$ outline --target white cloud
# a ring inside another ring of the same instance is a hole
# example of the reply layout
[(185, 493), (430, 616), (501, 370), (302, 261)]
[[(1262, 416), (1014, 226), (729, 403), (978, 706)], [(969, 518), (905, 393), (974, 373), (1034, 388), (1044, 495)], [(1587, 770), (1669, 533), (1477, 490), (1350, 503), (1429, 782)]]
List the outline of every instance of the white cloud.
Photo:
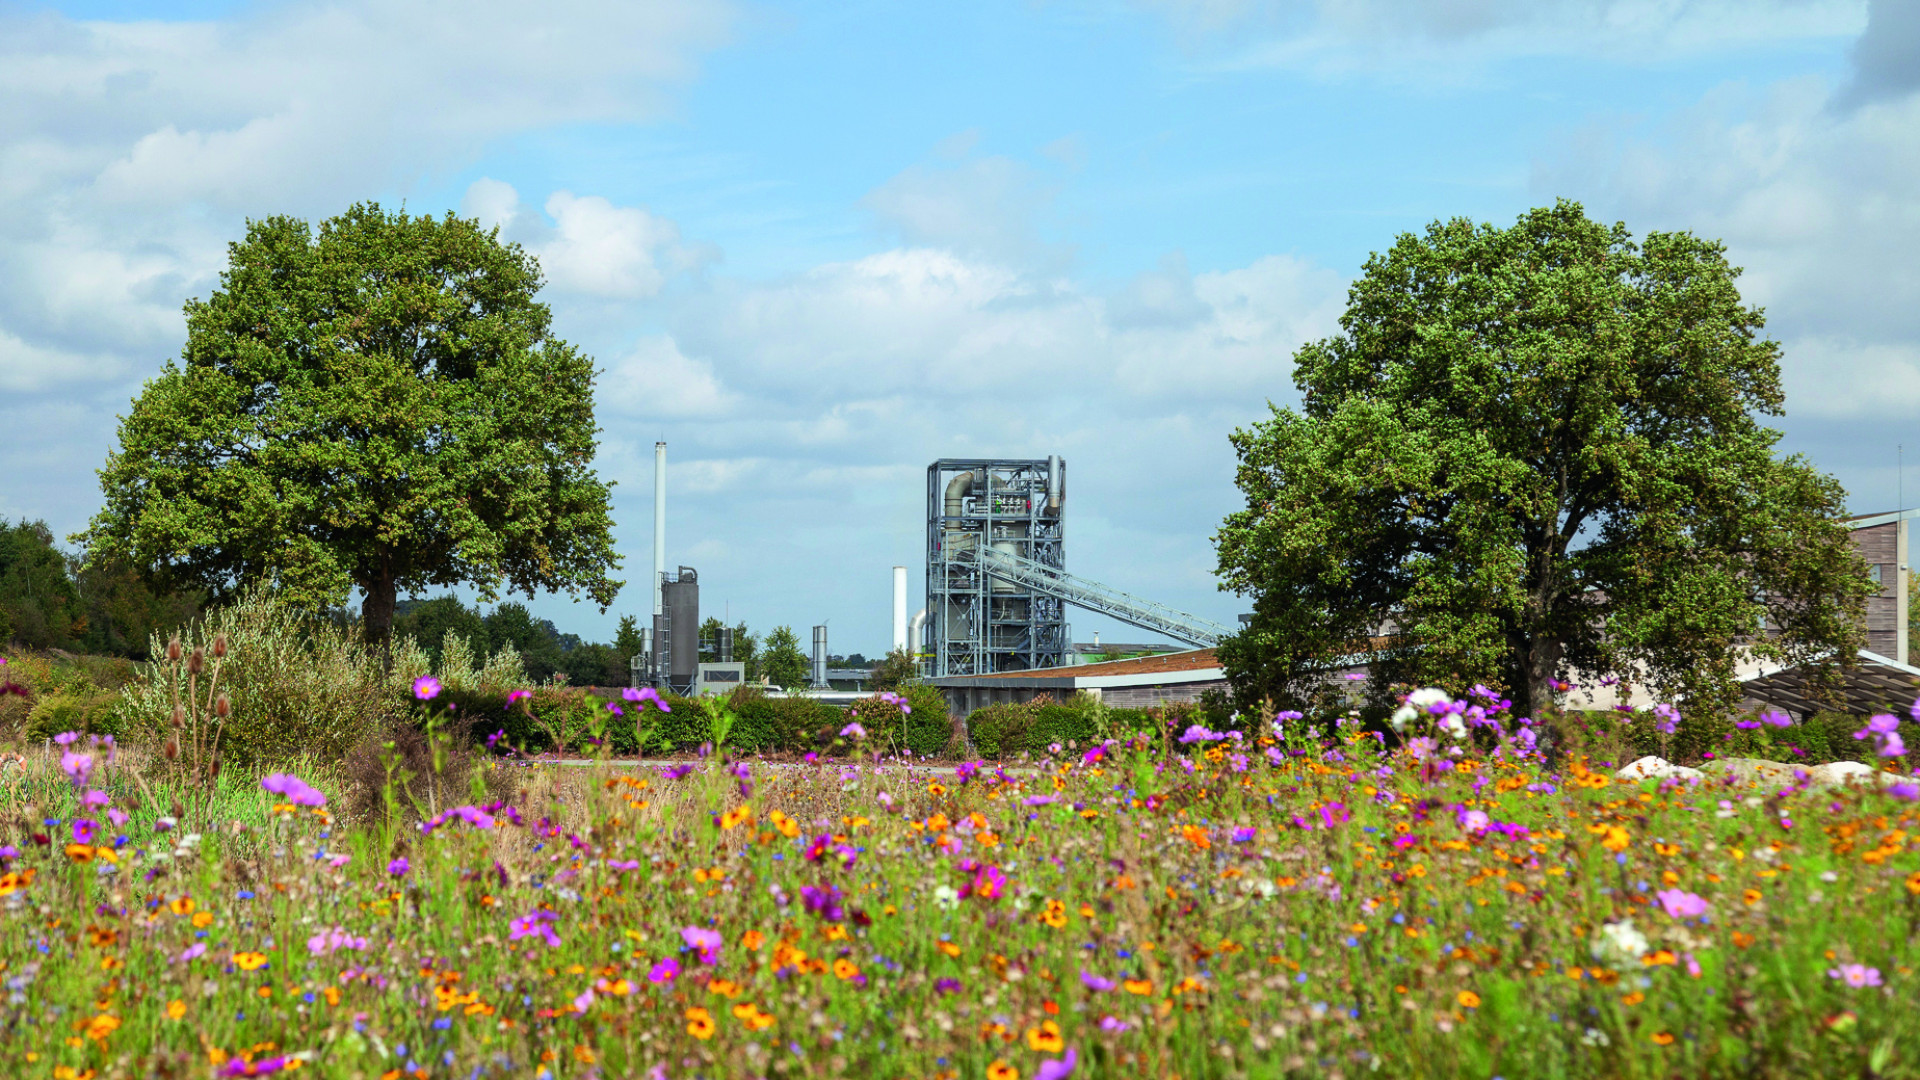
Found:
[(1731, 261), (1746, 268), (1742, 296), (1768, 309), (1768, 333), (1782, 341), (1789, 410), (1819, 417), (1902, 416), (1912, 405), (1904, 374), (1920, 335), (1920, 268), (1911, 255), (1920, 245), (1920, 120), (1920, 93), (1837, 109), (1833, 85), (1817, 79), (1797, 79), (1762, 88), (1726, 85), (1675, 119), (1645, 130), (1627, 123), (1595, 125), (1568, 140), (1539, 164), (1533, 185), (1538, 195), (1582, 197), (1596, 215), (1621, 218), (1635, 230), (1684, 229), (1727, 242)]
[(670, 337), (648, 336), (631, 351), (612, 363), (596, 382), (597, 400), (611, 412), (631, 417), (705, 417), (721, 415), (734, 406), (736, 398), (722, 387), (709, 364), (687, 358)]
[(1489, 62), (1522, 57), (1595, 56), (1631, 63), (1647, 63), (1810, 38), (1842, 38), (1857, 34), (1866, 20), (1866, 0), (1310, 0), (1135, 0), (1135, 5), (1166, 17), (1190, 50), (1211, 57), (1204, 66), (1215, 69), (1286, 68), (1331, 75), (1362, 71), (1393, 78), (1444, 79), (1471, 78)]
[[(1065, 253), (1043, 241), (1036, 227), (1057, 196), (1057, 186), (1028, 166), (1005, 156), (989, 156), (933, 165), (914, 164), (882, 184), (862, 199), (862, 204), (909, 245), (938, 247), (1005, 260), (1029, 262), (1044, 258), (1057, 262)], [(969, 131), (945, 141), (936, 153), (943, 159), (964, 158), (978, 137)]]

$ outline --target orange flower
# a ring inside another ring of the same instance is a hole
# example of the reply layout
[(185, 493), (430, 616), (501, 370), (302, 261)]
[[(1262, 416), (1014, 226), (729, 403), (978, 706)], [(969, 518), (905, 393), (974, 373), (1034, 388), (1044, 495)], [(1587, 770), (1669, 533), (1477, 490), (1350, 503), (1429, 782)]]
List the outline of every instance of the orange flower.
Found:
[(1142, 996), (1151, 995), (1152, 987), (1150, 980), (1140, 979), (1128, 979), (1123, 982), (1124, 989), (1129, 993)]
[(943, 953), (952, 958), (957, 958), (961, 953), (960, 947), (949, 941), (941, 941), (936, 943), (936, 947)]
[(89, 844), (72, 843), (65, 847), (65, 854), (74, 862), (88, 862), (93, 858), (94, 850)]
[(1003, 1060), (996, 1060), (989, 1065), (986, 1073), (988, 1080), (1019, 1080), (1020, 1074), (1018, 1069)]
[(710, 1040), (715, 1031), (715, 1022), (706, 1008), (694, 1007), (686, 1010), (685, 1015), (687, 1021), (686, 1029), (689, 1034), (702, 1041)]
[(203, 928), (211, 924), (214, 919), (212, 913), (205, 911), (199, 911), (192, 916), (191, 923), (196, 928)]
[(1635, 991), (1622, 997), (1622, 1004), (1630, 1007), (1639, 1004), (1645, 1000), (1645, 994), (1639, 991)]
[(766, 939), (764, 934), (757, 930), (747, 930), (741, 938), (741, 947), (751, 950), (757, 950), (763, 946)]
[(1066, 925), (1066, 909), (1064, 903), (1056, 899), (1047, 901), (1043, 910), (1039, 916), (1039, 920), (1052, 928), (1059, 929)]
[(1664, 1031), (1652, 1033), (1651, 1037), (1652, 1041), (1661, 1046), (1665, 1046), (1669, 1045), (1675, 1041), (1675, 1037), (1671, 1033)]
[(247, 951), (233, 954), (232, 962), (243, 970), (250, 972), (256, 970), (266, 964), (268, 959), (265, 954), (254, 951)]
[(102, 1042), (122, 1025), (121, 1019), (105, 1014), (100, 1014), (93, 1017), (87, 1022), (84, 1032), (85, 1036), (97, 1042)]
[(761, 1011), (756, 1004), (749, 1002), (732, 1006), (731, 1013), (752, 1031), (758, 1031), (770, 1026), (775, 1022), (775, 1018), (770, 1014)]
[(169, 903), (169, 909), (177, 916), (188, 916), (196, 909), (196, 903), (191, 897), (182, 895)]
[(847, 958), (840, 958), (833, 962), (832, 969), (835, 976), (843, 981), (852, 979), (860, 973), (856, 964)]
[(1060, 1028), (1055, 1021), (1046, 1020), (1039, 1027), (1027, 1029), (1026, 1042), (1031, 1050), (1041, 1053), (1060, 1053), (1064, 1047), (1064, 1042)]
[(1917, 871), (1907, 877), (1905, 883), (1907, 889), (1911, 894), (1920, 895), (1920, 871)]
[(168, 1019), (177, 1021), (183, 1018), (187, 1010), (185, 1003), (180, 999), (174, 999), (168, 1003), (164, 1011)]
[(1181, 827), (1181, 836), (1198, 850), (1209, 850), (1211, 846), (1211, 838), (1206, 829), (1193, 825), (1186, 825)]
[(1757, 905), (1761, 900), (1763, 895), (1758, 889), (1748, 888), (1743, 891), (1742, 898), (1747, 905)]
[(1481, 997), (1471, 990), (1461, 990), (1456, 997), (1460, 1007), (1472, 1009), (1478, 1008), (1481, 1004)]
[(753, 821), (753, 811), (750, 805), (743, 804), (721, 815), (720, 825), (723, 830), (730, 830)]

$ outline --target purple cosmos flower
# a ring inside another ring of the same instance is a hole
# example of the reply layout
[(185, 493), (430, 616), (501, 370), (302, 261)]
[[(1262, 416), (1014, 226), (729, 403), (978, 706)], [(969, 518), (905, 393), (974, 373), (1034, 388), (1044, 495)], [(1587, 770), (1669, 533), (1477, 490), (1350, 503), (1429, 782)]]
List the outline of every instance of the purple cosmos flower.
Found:
[(1760, 720), (1767, 725), (1784, 728), (1792, 726), (1793, 721), (1790, 715), (1784, 712), (1776, 710), (1768, 710), (1761, 713)]
[(1656, 898), (1665, 912), (1671, 917), (1677, 919), (1693, 918), (1705, 915), (1709, 909), (1709, 902), (1696, 894), (1677, 889), (1669, 889), (1656, 892)]
[(1900, 782), (1889, 785), (1885, 790), (1889, 796), (1906, 801), (1913, 801), (1920, 800), (1920, 784), (1908, 782)]
[(687, 946), (697, 950), (702, 963), (710, 965), (717, 963), (720, 950), (724, 940), (718, 931), (699, 927), (687, 926), (682, 929), (681, 935)]
[(80, 738), (80, 733), (75, 731), (68, 731), (57, 734), (53, 738), (53, 742), (62, 747), (70, 746)]
[(1320, 814), (1326, 828), (1331, 829), (1350, 820), (1351, 816), (1349, 809), (1341, 802), (1332, 802), (1321, 808)]
[(684, 778), (693, 771), (693, 767), (690, 763), (663, 768), (661, 775), (665, 780), (676, 780)]
[(1201, 725), (1196, 724), (1191, 726), (1179, 737), (1178, 742), (1182, 744), (1190, 744), (1198, 742), (1205, 742), (1218, 741), (1227, 737), (1225, 733), (1214, 732)]
[(1114, 980), (1083, 970), (1080, 974), (1081, 982), (1086, 988), (1095, 992), (1105, 993), (1114, 990), (1118, 984)]
[(81, 801), (83, 806), (91, 807), (108, 805), (111, 797), (104, 791), (97, 789), (91, 789), (84, 794)]
[(244, 1058), (236, 1057), (228, 1061), (215, 1075), (222, 1078), (235, 1077), (255, 1077), (269, 1075), (283, 1071), (288, 1067), (291, 1059), (285, 1055), (279, 1055), (254, 1062), (248, 1062)]
[(1878, 751), (1880, 757), (1898, 757), (1904, 755), (1906, 751), (1902, 738), (1896, 731), (1883, 736)]
[(206, 954), (208, 947), (205, 942), (197, 942), (183, 951), (176, 962), (190, 962)]
[(1062, 1058), (1057, 1060), (1044, 1060), (1035, 1071), (1035, 1080), (1066, 1080), (1072, 1074), (1077, 1063), (1077, 1051), (1069, 1046)]
[(1119, 1033), (1129, 1030), (1132, 1025), (1111, 1015), (1107, 1015), (1101, 1019), (1098, 1026), (1104, 1031), (1111, 1033)]
[(261, 781), (262, 788), (271, 793), (279, 794), (295, 805), (311, 807), (323, 807), (327, 801), (324, 795), (293, 775), (281, 773), (272, 773)]
[(612, 714), (620, 716), (624, 716), (624, 711), (617, 702), (609, 701), (604, 704), (605, 709)]
[(806, 885), (801, 888), (803, 906), (828, 922), (838, 922), (844, 919), (844, 909), (841, 902), (841, 893), (838, 887), (832, 885), (820, 887)]
[(937, 994), (953, 994), (959, 992), (962, 987), (958, 980), (950, 977), (942, 977), (936, 981), (934, 989)]
[(86, 787), (94, 765), (93, 755), (65, 751), (61, 757), (61, 767), (77, 789)]
[(464, 820), (472, 827), (478, 829), (488, 829), (494, 827), (496, 823), (495, 818), (483, 808), (466, 805), (444, 811), (429, 821), (421, 823), (420, 829), (423, 834), (429, 834), (454, 819)]
[(532, 697), (532, 691), (525, 689), (517, 689), (509, 693), (504, 708), (509, 708), (518, 702)]
[(1478, 810), (1463, 810), (1459, 816), (1459, 823), (1462, 829), (1470, 834), (1478, 835), (1486, 832), (1492, 822), (1485, 812)]
[(404, 877), (410, 870), (410, 862), (406, 857), (402, 856), (394, 859), (389, 863), (387, 869), (390, 875), (397, 877)]
[(560, 942), (552, 927), (558, 919), (557, 914), (547, 909), (536, 909), (527, 915), (511, 921), (509, 941), (516, 941), (529, 937), (542, 937), (550, 947), (558, 947)]
[(681, 968), (677, 959), (668, 957), (654, 964), (648, 974), (649, 981), (656, 985), (663, 985), (672, 983), (680, 974)]
[(629, 702), (640, 703), (649, 703), (662, 712), (671, 713), (671, 708), (661, 698), (657, 691), (650, 687), (634, 688), (630, 687), (623, 690), (622, 696)]
[(73, 841), (80, 844), (92, 844), (98, 829), (98, 822), (89, 818), (76, 818), (71, 824), (70, 828)]
[(1679, 712), (1669, 703), (1660, 703), (1653, 706), (1652, 711), (1657, 718), (1655, 728), (1665, 734), (1674, 734), (1681, 719)]
[(841, 737), (857, 740), (864, 740), (867, 736), (867, 732), (861, 724), (856, 721), (847, 724), (839, 733)]
[(1002, 896), (1007, 885), (1007, 877), (997, 866), (987, 865), (979, 868), (971, 887), (971, 894), (986, 900), (996, 900)]
[(412, 684), (412, 692), (417, 699), (423, 701), (431, 700), (442, 691), (442, 685), (438, 679), (429, 674), (418, 677)]
[(1231, 834), (1231, 843), (1245, 843), (1250, 842), (1256, 838), (1258, 834), (1257, 827), (1248, 826), (1235, 828)]
[(907, 698), (896, 693), (890, 692), (884, 692), (879, 695), (880, 700), (896, 706), (903, 715), (910, 714), (912, 710)]
[(1830, 978), (1845, 982), (1849, 987), (1856, 988), (1878, 987), (1882, 985), (1881, 975), (1877, 968), (1872, 968), (1858, 963), (1842, 965), (1834, 969), (1829, 969), (1827, 973)]
[(368, 943), (366, 937), (355, 937), (339, 926), (320, 931), (306, 941), (310, 954), (314, 956), (326, 956), (343, 949), (362, 951), (366, 949)]

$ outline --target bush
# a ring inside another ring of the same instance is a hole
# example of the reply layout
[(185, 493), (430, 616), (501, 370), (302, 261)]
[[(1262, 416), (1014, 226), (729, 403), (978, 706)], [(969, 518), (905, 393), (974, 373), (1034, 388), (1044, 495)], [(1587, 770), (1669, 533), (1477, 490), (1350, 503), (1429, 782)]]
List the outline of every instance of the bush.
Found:
[(1034, 721), (1026, 736), (1026, 750), (1036, 756), (1047, 753), (1052, 746), (1083, 748), (1101, 739), (1097, 703), (1090, 695), (1082, 693), (1065, 702), (1049, 701), (1038, 705), (1034, 712)]
[(40, 697), (27, 714), (24, 733), (28, 741), (42, 741), (64, 732), (77, 731), (85, 734), (122, 736), (127, 734), (123, 718), (115, 709), (118, 699), (114, 694), (56, 693)]
[(1035, 708), (1027, 703), (995, 703), (973, 711), (967, 718), (968, 733), (976, 753), (981, 757), (995, 759), (1014, 756), (1026, 747), (1028, 734), (1034, 723)]
[(447, 737), (440, 771), (434, 769), (434, 756), (425, 729), (411, 718), (387, 732), (365, 739), (348, 753), (345, 763), (346, 808), (355, 821), (364, 825), (384, 821), (388, 816), (387, 788), (391, 779), (397, 803), (395, 825), (405, 825), (422, 819), (425, 814), (472, 802), (506, 798), (513, 788), (508, 774), (492, 766), (476, 742), (481, 727), (469, 719), (461, 720), (455, 711), (440, 728)]
[[(230, 652), (223, 662), (208, 660), (209, 672), (196, 681), (203, 697), (214, 680), (231, 697), (232, 711), (222, 730), (218, 751), (233, 764), (247, 765), (289, 761), (306, 754), (337, 761), (374, 733), (391, 729), (405, 714), (408, 679), (397, 664), (391, 675), (381, 655), (361, 643), (353, 627), (310, 616), (255, 588), (229, 606), (211, 611), (203, 622), (181, 634), (185, 650), (208, 646), (217, 635), (226, 635)], [(117, 710), (135, 733), (148, 735), (157, 743), (165, 738), (174, 701), (186, 698), (189, 682), (185, 664), (167, 663), (164, 644), (157, 633), (150, 644), (151, 654), (161, 659), (141, 665), (138, 678), (123, 689)]]
[(937, 688), (920, 683), (910, 683), (896, 693), (906, 698), (910, 711), (902, 713), (898, 706), (877, 696), (854, 702), (840, 722), (855, 718), (861, 723), (874, 747), (893, 753), (905, 752), (918, 756), (934, 756), (952, 749), (957, 753), (961, 749), (949, 747), (956, 735), (955, 727), (948, 713), (944, 694)]

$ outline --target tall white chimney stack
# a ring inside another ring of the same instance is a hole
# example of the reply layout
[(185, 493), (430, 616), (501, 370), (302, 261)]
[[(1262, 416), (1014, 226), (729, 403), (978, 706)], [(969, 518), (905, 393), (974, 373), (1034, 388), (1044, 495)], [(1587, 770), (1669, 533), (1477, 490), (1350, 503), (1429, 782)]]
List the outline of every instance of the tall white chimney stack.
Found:
[(663, 614), (662, 582), (666, 566), (666, 442), (657, 440), (655, 450), (654, 529), (653, 548), (652, 613), (656, 616)]
[(903, 566), (894, 566), (893, 572), (892, 619), (892, 651), (900, 652), (908, 649), (908, 633), (907, 568)]

